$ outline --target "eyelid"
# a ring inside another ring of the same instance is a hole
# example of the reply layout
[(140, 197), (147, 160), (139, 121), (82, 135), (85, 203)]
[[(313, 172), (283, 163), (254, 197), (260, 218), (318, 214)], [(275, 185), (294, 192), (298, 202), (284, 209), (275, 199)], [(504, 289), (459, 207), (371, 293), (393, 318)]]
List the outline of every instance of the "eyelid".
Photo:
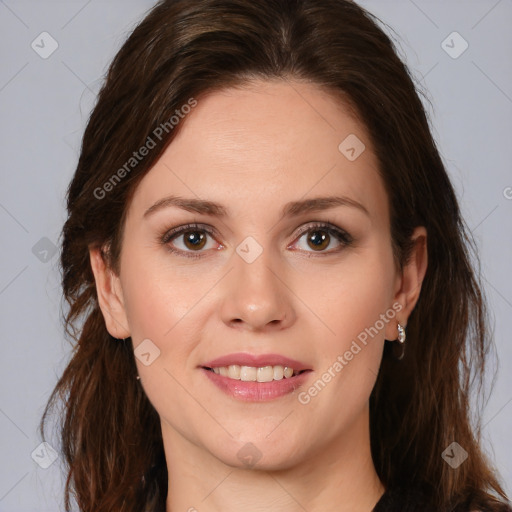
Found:
[(183, 233), (188, 230), (192, 230), (196, 229), (206, 232), (212, 236), (217, 236), (218, 238), (218, 233), (216, 229), (210, 226), (204, 224), (198, 223), (191, 223), (189, 224), (181, 225), (174, 228), (169, 229), (165, 230), (161, 238), (162, 243), (167, 243), (171, 240), (174, 235)]
[[(189, 223), (165, 230), (163, 235), (160, 236), (161, 243), (166, 246), (170, 252), (194, 258), (203, 257), (203, 253), (208, 251), (184, 251), (180, 249), (170, 248), (169, 243), (172, 239), (189, 231), (197, 230), (205, 232), (214, 238), (219, 236), (218, 231), (211, 226), (199, 223)], [(311, 221), (303, 225), (295, 235), (293, 241), (287, 248), (294, 244), (306, 233), (314, 229), (323, 229), (332, 233), (342, 246), (349, 246), (355, 240), (350, 233), (327, 220), (328, 221)], [(341, 248), (327, 251), (318, 251), (316, 256), (329, 255), (339, 252)], [(315, 255), (315, 251), (312, 250), (310, 255)], [(216, 241), (222, 246), (220, 242)], [(311, 252), (305, 251), (307, 253)]]
[(312, 221), (301, 227), (296, 236), (299, 237), (313, 229), (325, 229), (337, 233), (348, 241), (353, 241), (353, 237), (345, 230), (337, 226), (329, 221)]

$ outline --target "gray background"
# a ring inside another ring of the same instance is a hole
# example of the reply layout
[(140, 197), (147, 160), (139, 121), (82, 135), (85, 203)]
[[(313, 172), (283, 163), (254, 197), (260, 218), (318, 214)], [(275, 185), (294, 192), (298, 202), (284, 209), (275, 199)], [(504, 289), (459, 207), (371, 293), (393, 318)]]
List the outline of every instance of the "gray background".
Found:
[[(153, 0), (0, 1), (0, 86), (1, 146), (0, 227), (2, 235), (0, 277), (1, 353), (0, 428), (0, 511), (62, 511), (62, 484), (60, 459), (44, 470), (36, 461), (48, 460), (52, 452), (44, 452), (36, 429), (46, 401), (70, 354), (70, 345), (64, 338), (60, 321), (61, 299), (56, 245), (65, 216), (64, 194), (76, 166), (80, 139), (108, 63), (144, 12), (154, 4)], [(512, 445), (510, 439), (512, 411), (512, 379), (509, 369), (512, 357), (508, 320), (512, 317), (512, 279), (510, 268), (512, 249), (512, 51), (512, 0), (445, 1), (399, 0), (365, 0), (360, 3), (392, 27), (400, 37), (401, 52), (430, 97), (434, 109), (427, 105), (437, 143), (458, 192), (465, 217), (478, 243), (490, 309), (495, 320), (495, 340), (500, 369), (495, 387), (484, 412), (484, 446), (494, 459), (509, 493), (512, 489)], [(39, 52), (50, 50), (52, 41), (40, 33), (47, 32), (58, 42), (58, 49), (45, 60), (31, 46), (34, 40)], [(455, 59), (462, 48), (463, 40), (449, 35), (456, 30), (470, 47)]]

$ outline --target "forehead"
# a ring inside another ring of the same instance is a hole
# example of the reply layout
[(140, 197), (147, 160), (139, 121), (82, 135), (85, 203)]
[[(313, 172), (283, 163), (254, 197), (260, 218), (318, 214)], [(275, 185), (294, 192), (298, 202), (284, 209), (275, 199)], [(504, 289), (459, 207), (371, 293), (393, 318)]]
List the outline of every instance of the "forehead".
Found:
[(211, 93), (199, 98), (197, 104), (181, 122), (180, 131), (157, 162), (138, 185), (131, 207), (139, 216), (156, 201), (168, 194), (206, 199), (226, 205), (227, 214), (234, 217), (253, 212), (275, 217), (284, 203), (310, 197), (341, 194), (364, 204), (378, 216), (387, 216), (387, 199), (366, 127), (353, 116), (348, 106), (315, 85), (297, 82), (279, 81), (268, 82), (263, 81)]

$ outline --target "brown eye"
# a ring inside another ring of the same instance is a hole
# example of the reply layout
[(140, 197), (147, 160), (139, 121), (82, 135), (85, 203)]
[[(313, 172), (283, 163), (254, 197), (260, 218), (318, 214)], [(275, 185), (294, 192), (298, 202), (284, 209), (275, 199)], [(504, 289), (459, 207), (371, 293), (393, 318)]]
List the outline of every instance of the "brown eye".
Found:
[[(299, 237), (299, 242), (302, 238), (307, 237), (306, 242), (301, 248), (299, 243), (299, 249), (309, 252), (323, 253), (328, 254), (340, 251), (344, 248), (350, 246), (354, 239), (345, 231), (333, 225), (324, 223), (319, 223), (317, 224), (309, 225), (302, 231)], [(326, 250), (333, 242), (338, 245), (330, 250)]]
[(208, 237), (213, 239), (214, 233), (205, 227), (204, 228), (200, 225), (186, 225), (167, 231), (161, 238), (161, 243), (172, 253), (194, 258), (201, 257), (207, 251)]
[(328, 232), (324, 230), (315, 230), (308, 232), (311, 234), (308, 238), (308, 245), (315, 250), (322, 250), (328, 247), (330, 240), (330, 236)]
[(182, 234), (185, 246), (192, 250), (202, 249), (206, 243), (206, 237), (203, 232), (197, 231), (188, 231)]

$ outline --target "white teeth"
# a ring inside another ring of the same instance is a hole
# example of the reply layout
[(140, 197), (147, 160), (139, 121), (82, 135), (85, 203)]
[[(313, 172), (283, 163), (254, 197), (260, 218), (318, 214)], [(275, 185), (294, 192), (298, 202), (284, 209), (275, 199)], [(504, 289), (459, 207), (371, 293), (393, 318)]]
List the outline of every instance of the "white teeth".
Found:
[(294, 370), (293, 369), (288, 367), (284, 367), (283, 373), (285, 378), (289, 378), (293, 376)]
[(257, 381), (260, 382), (269, 382), (273, 380), (273, 367), (271, 366), (266, 366), (264, 367), (259, 367), (257, 371)]
[(215, 373), (232, 379), (248, 382), (270, 382), (273, 380), (280, 380), (284, 378), (290, 378), (293, 376), (294, 372), (293, 368), (280, 365), (259, 367), (255, 367), (235, 365), (229, 365), (231, 366), (211, 368)]
[(231, 365), (229, 366), (228, 377), (232, 379), (240, 380), (240, 366), (238, 365)]
[(278, 365), (273, 367), (273, 379), (275, 380), (279, 380), (283, 379), (284, 374), (284, 370), (283, 366)]
[(242, 366), (241, 365), (240, 374), (240, 380), (243, 381), (256, 381), (257, 379), (257, 373), (258, 369), (254, 367)]

